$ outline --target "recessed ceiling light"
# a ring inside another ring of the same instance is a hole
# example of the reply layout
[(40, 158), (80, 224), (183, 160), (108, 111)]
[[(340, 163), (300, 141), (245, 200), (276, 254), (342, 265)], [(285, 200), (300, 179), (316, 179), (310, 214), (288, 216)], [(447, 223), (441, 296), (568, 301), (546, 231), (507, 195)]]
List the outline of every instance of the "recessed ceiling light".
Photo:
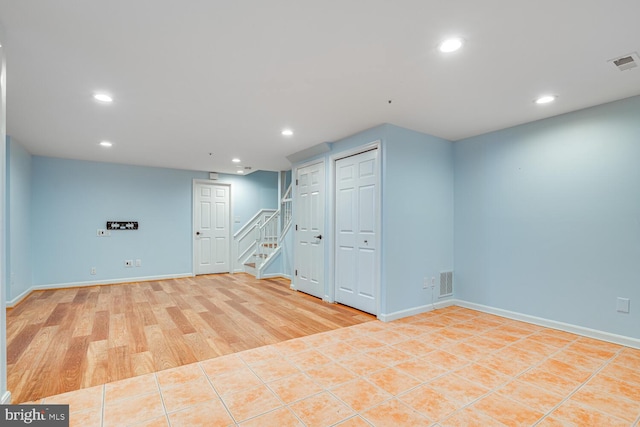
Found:
[(282, 130), (281, 134), (284, 136), (291, 136), (293, 135), (293, 131), (290, 129), (286, 129)]
[(109, 103), (110, 103), (114, 100), (113, 99), (110, 95), (103, 93), (95, 93), (93, 96), (95, 100), (102, 102)]
[(100, 146), (105, 147), (112, 147), (113, 144), (111, 142), (107, 141), (101, 141), (99, 144)]
[(244, 170), (237, 170), (237, 174), (244, 174)]
[(233, 157), (232, 162), (236, 163), (240, 163), (242, 161), (238, 158), (234, 158)]
[(556, 100), (557, 96), (553, 95), (545, 95), (538, 98), (534, 101), (537, 104), (545, 104), (550, 103)]
[(439, 51), (444, 53), (448, 53), (453, 52), (458, 50), (462, 47), (464, 43), (463, 39), (459, 38), (451, 38), (443, 41), (438, 47)]

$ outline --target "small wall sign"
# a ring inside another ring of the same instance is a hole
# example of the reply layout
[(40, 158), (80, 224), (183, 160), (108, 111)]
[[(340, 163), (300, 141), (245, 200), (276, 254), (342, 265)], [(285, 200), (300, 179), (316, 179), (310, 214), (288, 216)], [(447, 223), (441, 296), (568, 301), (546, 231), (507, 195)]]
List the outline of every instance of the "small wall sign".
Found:
[(137, 230), (138, 228), (138, 222), (136, 221), (107, 221), (106, 226), (107, 230)]

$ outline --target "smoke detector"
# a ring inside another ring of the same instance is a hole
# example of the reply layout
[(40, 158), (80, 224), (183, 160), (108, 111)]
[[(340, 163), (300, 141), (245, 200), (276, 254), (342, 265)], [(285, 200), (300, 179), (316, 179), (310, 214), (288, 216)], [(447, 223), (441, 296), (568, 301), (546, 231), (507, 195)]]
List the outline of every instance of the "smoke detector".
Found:
[(640, 58), (636, 52), (635, 52), (616, 58), (607, 61), (611, 63), (621, 71), (623, 71), (637, 67), (640, 62)]

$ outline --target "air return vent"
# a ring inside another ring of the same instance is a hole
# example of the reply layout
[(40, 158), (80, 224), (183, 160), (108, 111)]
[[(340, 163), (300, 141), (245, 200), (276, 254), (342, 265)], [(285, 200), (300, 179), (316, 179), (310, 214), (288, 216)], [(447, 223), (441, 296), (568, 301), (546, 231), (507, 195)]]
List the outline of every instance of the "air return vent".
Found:
[(611, 63), (621, 71), (628, 70), (637, 67), (640, 62), (640, 58), (639, 58), (637, 53), (635, 52), (607, 61)]
[(440, 297), (449, 296), (453, 294), (453, 272), (440, 272)]

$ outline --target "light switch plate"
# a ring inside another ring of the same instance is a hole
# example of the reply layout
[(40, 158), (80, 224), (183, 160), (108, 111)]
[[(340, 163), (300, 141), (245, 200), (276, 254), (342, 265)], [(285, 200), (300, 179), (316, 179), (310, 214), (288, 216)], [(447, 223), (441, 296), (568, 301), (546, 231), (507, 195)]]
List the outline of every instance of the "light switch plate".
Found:
[(629, 313), (630, 307), (630, 301), (628, 298), (624, 298), (618, 297), (617, 300), (617, 311), (623, 313)]

